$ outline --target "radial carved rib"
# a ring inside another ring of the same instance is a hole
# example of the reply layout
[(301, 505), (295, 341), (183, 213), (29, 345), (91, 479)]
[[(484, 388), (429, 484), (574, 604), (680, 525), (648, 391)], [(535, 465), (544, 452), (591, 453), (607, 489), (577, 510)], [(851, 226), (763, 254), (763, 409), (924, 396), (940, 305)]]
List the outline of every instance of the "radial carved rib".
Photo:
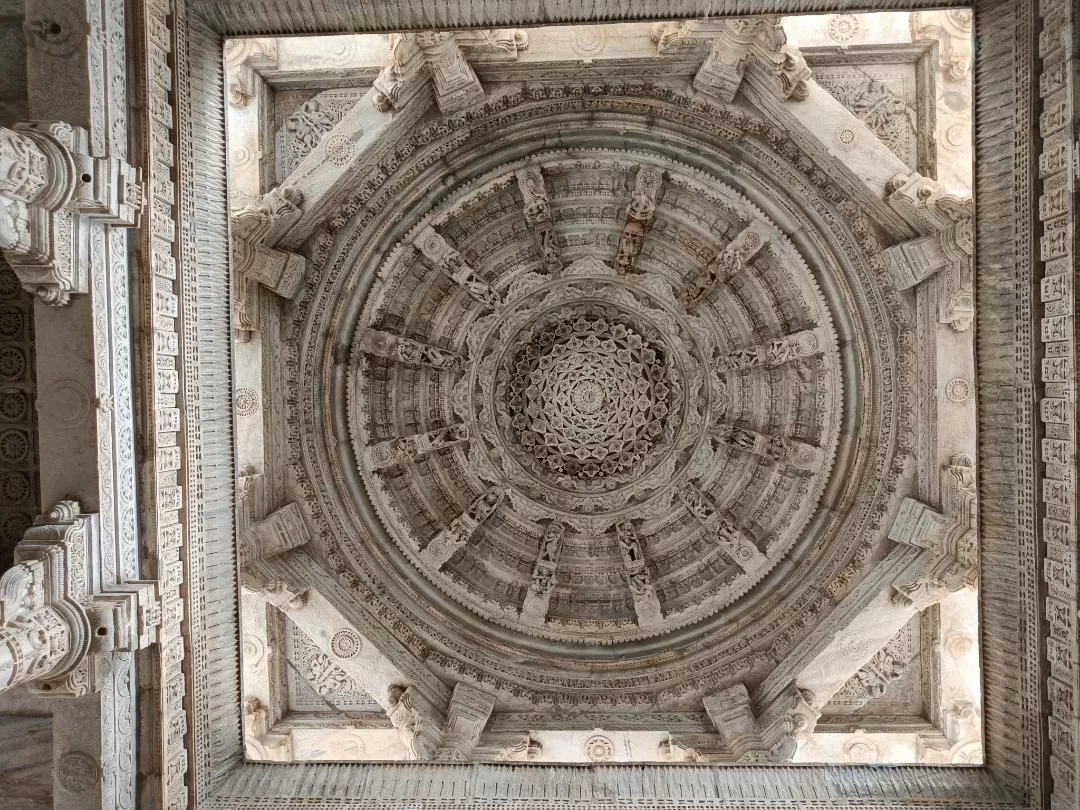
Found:
[(519, 187), (524, 199), (524, 207), (523, 211), (527, 224), (537, 240), (541, 248), (546, 269), (549, 274), (556, 275), (560, 272), (562, 265), (544, 179), (539, 167), (531, 166), (516, 171)]
[(525, 597), (520, 616), (522, 621), (531, 625), (544, 625), (549, 605), (550, 596), (555, 584), (554, 576), (557, 569), (558, 561), (565, 529), (563, 524), (553, 521), (545, 529), (541, 542), (537, 560), (534, 566), (531, 583)]
[(762, 223), (755, 221), (742, 231), (701, 271), (690, 279), (682, 295), (682, 299), (687, 310), (692, 311), (712, 295), (718, 286), (731, 280), (735, 275), (744, 271), (747, 263), (769, 241), (769, 232)]
[(814, 328), (773, 340), (767, 343), (738, 350), (716, 358), (716, 368), (720, 371), (734, 371), (758, 367), (775, 367), (815, 355), (825, 350), (827, 344), (824, 331), (820, 328)]
[(619, 548), (627, 573), (629, 586), (638, 619), (639, 626), (644, 627), (654, 626), (661, 623), (663, 618), (660, 605), (646, 565), (636, 528), (631, 521), (621, 521), (615, 525)]
[(381, 469), (400, 464), (415, 458), (468, 441), (469, 437), (468, 424), (460, 423), (423, 433), (389, 440), (369, 446), (365, 451), (365, 459), (370, 469)]
[(360, 340), (360, 349), (367, 354), (386, 358), (403, 364), (410, 367), (429, 367), (439, 369), (455, 369), (461, 367), (462, 359), (457, 353), (378, 330), (364, 330)]
[(421, 552), (421, 556), (437, 568), (442, 568), (468, 540), (481, 524), (493, 514), (506, 496), (506, 490), (500, 487), (493, 487), (477, 498), (463, 514), (454, 520), (448, 528), (441, 531)]
[(499, 309), (503, 303), (501, 295), (490, 286), (460, 255), (446, 240), (429, 226), (425, 226), (414, 240), (414, 246), (418, 249), (423, 260), (432, 267), (444, 273), (460, 286), (477, 302), (491, 309)]
[(813, 471), (820, 469), (821, 453), (820, 449), (811, 445), (788, 438), (765, 435), (745, 428), (723, 423), (717, 423), (710, 430), (711, 435), (722, 443), (770, 461), (804, 470)]
[(680, 498), (687, 509), (699, 522), (707, 532), (714, 537), (722, 549), (746, 572), (754, 571), (766, 562), (766, 558), (756, 546), (738, 529), (723, 518), (708, 497), (694, 486), (685, 486), (679, 489)]
[(625, 224), (621, 235), (613, 265), (619, 276), (632, 271), (634, 262), (641, 248), (645, 232), (654, 215), (658, 195), (663, 179), (660, 170), (647, 166), (639, 169), (630, 202), (627, 207)]

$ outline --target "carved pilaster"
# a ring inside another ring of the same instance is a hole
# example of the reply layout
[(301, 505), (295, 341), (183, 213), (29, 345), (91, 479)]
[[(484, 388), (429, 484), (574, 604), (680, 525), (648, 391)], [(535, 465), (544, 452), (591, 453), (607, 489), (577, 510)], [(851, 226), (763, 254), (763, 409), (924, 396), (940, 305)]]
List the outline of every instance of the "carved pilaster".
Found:
[(231, 104), (242, 107), (255, 95), (257, 88), (257, 74), (259, 70), (277, 67), (277, 42), (272, 39), (235, 39), (225, 41), (225, 58), (228, 86), (228, 96)]
[(612, 265), (618, 275), (623, 275), (631, 271), (635, 260), (642, 247), (645, 232), (654, 214), (663, 179), (661, 172), (653, 167), (643, 166), (638, 170), (631, 198), (626, 210), (625, 222)]
[(385, 441), (366, 447), (364, 453), (365, 461), (371, 469), (382, 469), (403, 463), (431, 453), (469, 441), (469, 428), (467, 423), (459, 423), (424, 433)]
[(412, 367), (427, 367), (446, 370), (456, 369), (462, 367), (462, 358), (456, 352), (377, 330), (365, 330), (361, 333), (359, 346), (362, 351), (368, 354), (385, 358)]
[(503, 305), (502, 296), (489, 285), (472, 267), (465, 263), (460, 255), (445, 239), (429, 226), (425, 226), (414, 239), (414, 246), (418, 249), (423, 260), (430, 266), (444, 273), (465, 290), (472, 298), (485, 307), (497, 309)]
[(439, 532), (421, 552), (421, 556), (438, 569), (448, 562), (459, 549), (463, 547), (479, 526), (493, 514), (505, 498), (507, 493), (505, 489), (500, 487), (492, 487), (476, 499), (464, 513), (453, 521), (449, 527)]
[(447, 723), (442, 746), (438, 751), (437, 759), (445, 761), (467, 761), (492, 713), (496, 700), (495, 694), (468, 684), (459, 682), (455, 685), (447, 712)]
[(637, 617), (639, 626), (644, 627), (655, 626), (663, 621), (661, 606), (648, 570), (636, 528), (631, 521), (621, 521), (616, 524), (616, 535)]
[(685, 507), (699, 522), (707, 533), (734, 562), (746, 571), (756, 570), (765, 563), (765, 557), (746, 535), (720, 514), (709, 498), (693, 485), (687, 485), (679, 488), (679, 497)]
[(941, 184), (917, 174), (899, 175), (889, 183), (887, 202), (921, 236), (887, 249), (882, 253), (887, 270), (897, 289), (906, 289), (936, 275), (940, 286), (938, 322), (948, 323), (959, 332), (969, 328), (974, 317), (973, 236), (972, 202), (970, 197), (961, 197), (946, 193)]
[(827, 345), (824, 330), (817, 328), (785, 336), (760, 345), (745, 348), (717, 357), (715, 363), (716, 369), (723, 372), (736, 371), (758, 367), (770, 368), (805, 359), (824, 351)]
[(728, 19), (719, 30), (710, 26), (701, 28), (685, 27), (678, 31), (663, 31), (657, 41), (660, 48), (686, 47), (686, 41), (702, 35), (714, 37), (712, 50), (694, 80), (694, 88), (727, 103), (732, 102), (742, 81), (747, 64), (754, 61), (777, 79), (778, 90), (786, 100), (802, 101), (807, 98), (811, 72), (799, 51), (788, 44), (779, 15), (765, 15), (760, 17)]
[(566, 526), (554, 520), (546, 526), (541, 541), (537, 559), (533, 569), (531, 582), (523, 603), (520, 617), (523, 622), (533, 625), (542, 625), (546, 618), (551, 594), (554, 589), (557, 565)]
[(745, 271), (748, 262), (763, 248), (770, 238), (769, 232), (762, 223), (754, 221), (734, 238), (705, 268), (690, 279), (681, 295), (681, 300), (688, 311), (692, 311), (711, 296), (718, 286), (728, 282), (736, 275)]
[(723, 444), (778, 464), (786, 465), (796, 469), (811, 471), (820, 469), (822, 458), (821, 449), (796, 440), (783, 437), (769, 436), (738, 426), (718, 422), (710, 430), (710, 434)]
[(140, 171), (115, 157), (91, 157), (87, 131), (61, 123), (33, 122), (0, 129), (0, 248), (24, 287), (48, 304), (67, 304), (71, 294), (88, 292), (90, 257), (89, 229), (96, 223), (125, 227), (137, 226), (143, 202)]
[(550, 275), (558, 275), (562, 266), (560, 251), (557, 244), (554, 225), (543, 175), (538, 167), (532, 166), (515, 171), (524, 201), (523, 211), (527, 224), (540, 245), (544, 260), (545, 268)]
[(287, 186), (282, 186), (264, 195), (260, 200), (233, 213), (231, 231), (231, 252), (234, 270), (261, 284), (281, 296), (290, 299), (298, 293), (306, 268), (306, 259), (299, 255), (275, 249), (271, 246), (275, 234), (284, 231), (300, 217), (303, 198), (299, 192)]
[(391, 686), (389, 690), (387, 714), (393, 726), (398, 732), (407, 749), (410, 760), (432, 760), (442, 743), (443, 736), (436, 713), (428, 700), (412, 687)]
[(269, 711), (258, 698), (249, 698), (244, 705), (244, 731), (245, 753), (248, 760), (286, 762), (292, 760), (291, 735), (271, 733), (269, 725)]

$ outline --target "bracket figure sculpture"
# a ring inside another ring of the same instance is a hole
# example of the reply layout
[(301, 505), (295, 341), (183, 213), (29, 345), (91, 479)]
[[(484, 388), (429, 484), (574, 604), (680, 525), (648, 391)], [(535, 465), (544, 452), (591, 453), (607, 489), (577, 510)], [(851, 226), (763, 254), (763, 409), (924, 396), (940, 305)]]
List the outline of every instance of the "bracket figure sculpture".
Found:
[(140, 170), (116, 158), (91, 156), (88, 131), (62, 123), (35, 122), (17, 124), (11, 129), (0, 126), (0, 249), (25, 289), (49, 305), (67, 305), (71, 295), (89, 293), (91, 232), (107, 226), (138, 227), (144, 196)]
[(897, 289), (908, 289), (933, 276), (937, 276), (938, 292), (938, 319), (940, 323), (947, 323), (956, 331), (967, 331), (974, 318), (974, 240), (972, 199), (948, 193), (937, 181), (913, 173), (894, 177), (886, 187), (887, 202), (919, 236), (913, 239), (888, 248), (882, 253), (886, 268)]
[(475, 499), (468, 509), (452, 522), (449, 527), (439, 532), (421, 552), (421, 556), (436, 568), (441, 569), (467, 542), (484, 521), (492, 515), (507, 496), (507, 489), (500, 487), (492, 487)]
[(525, 623), (539, 626), (545, 622), (551, 595), (555, 585), (555, 575), (566, 526), (557, 521), (552, 521), (545, 528), (542, 536), (537, 559), (532, 572), (532, 578), (521, 609), (520, 618)]
[(736, 350), (725, 355), (718, 356), (715, 360), (715, 368), (721, 372), (740, 371), (756, 367), (771, 368), (807, 359), (825, 351), (828, 344), (823, 328), (816, 328), (795, 333), (761, 344)]
[(727, 283), (738, 274), (745, 271), (748, 263), (769, 242), (770, 234), (764, 224), (755, 220), (738, 234), (705, 268), (691, 277), (681, 295), (684, 306), (688, 312), (693, 312), (696, 308), (709, 299), (719, 286)]
[(616, 536), (635, 610), (639, 626), (644, 627), (656, 626), (661, 623), (663, 618), (661, 606), (647, 567), (637, 530), (632, 521), (624, 520), (615, 524)]
[(416, 236), (413, 243), (415, 248), (419, 250), (422, 260), (433, 268), (444, 273), (465, 290), (476, 302), (489, 309), (497, 310), (503, 306), (503, 298), (479, 273), (466, 263), (459, 253), (439, 234), (431, 226), (425, 226)]
[(658, 169), (648, 166), (642, 166), (636, 174), (633, 192), (626, 209), (625, 222), (612, 265), (617, 275), (624, 275), (632, 271), (635, 260), (642, 247), (645, 233), (654, 216), (664, 176)]
[(120, 584), (102, 567), (96, 514), (81, 514), (78, 502), (60, 501), (28, 530), (15, 549), (15, 565), (0, 578), (0, 692), (21, 684), (40, 694), (76, 697), (102, 689), (104, 657), (114, 652), (140, 650), (157, 641), (161, 615), (157, 581), (132, 581)]
[(822, 456), (820, 448), (789, 438), (765, 435), (739, 426), (718, 422), (710, 428), (710, 435), (721, 443), (777, 464), (785, 465), (798, 470), (813, 471), (821, 468)]
[(524, 202), (523, 213), (527, 224), (540, 246), (546, 270), (552, 276), (558, 275), (562, 268), (561, 254), (557, 241), (547, 192), (543, 176), (539, 167), (529, 166), (515, 172)]
[(688, 485), (680, 488), (679, 497), (687, 511), (700, 523), (703, 529), (736, 564), (745, 571), (749, 572), (759, 569), (766, 561), (764, 554), (750, 540), (747, 536), (723, 516), (719, 512), (709, 498), (694, 486)]
[(385, 358), (413, 368), (425, 367), (448, 370), (459, 369), (463, 364), (462, 356), (453, 351), (381, 331), (368, 329), (361, 332), (359, 346), (360, 350), (367, 354)]
[(383, 469), (401, 464), (444, 449), (470, 441), (469, 427), (467, 423), (457, 423), (452, 425), (418, 434), (388, 440), (371, 445), (364, 449), (364, 461), (373, 470)]

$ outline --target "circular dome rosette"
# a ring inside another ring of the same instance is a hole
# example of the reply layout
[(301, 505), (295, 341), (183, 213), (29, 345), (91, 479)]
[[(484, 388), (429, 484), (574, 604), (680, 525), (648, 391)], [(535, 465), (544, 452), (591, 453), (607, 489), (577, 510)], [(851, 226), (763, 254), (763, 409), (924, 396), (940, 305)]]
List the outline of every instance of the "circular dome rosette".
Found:
[[(829, 477), (841, 413), (841, 365), (827, 305), (806, 263), (781, 230), (736, 191), (675, 163), (643, 163), (626, 156), (590, 156), (575, 160), (539, 156), (529, 161), (556, 190), (591, 170), (632, 189), (638, 176), (667, 180), (667, 203), (681, 195), (707, 194), (712, 215), (708, 238), (741, 249), (755, 281), (702, 292), (672, 245), (643, 250), (626, 273), (586, 242), (562, 251), (558, 268), (538, 266), (536, 236), (524, 229), (500, 246), (474, 220), (494, 200), (536, 194), (536, 173), (520, 185), (511, 166), (451, 194), (384, 260), (379, 281), (366, 298), (353, 333), (351, 432), (362, 479), (381, 522), (407, 561), (449, 597), (485, 619), (526, 634), (572, 642), (605, 644), (657, 635), (700, 621), (744, 595), (783, 558), (811, 519)], [(561, 549), (550, 575), (537, 563), (537, 539), (551, 526), (560, 527)], [(479, 285), (469, 268), (484, 253), (503, 270)], [(727, 252), (714, 257), (718, 267), (742, 268)], [(619, 528), (634, 535), (631, 551), (616, 542)], [(536, 600), (541, 579), (546, 587), (542, 616)], [(390, 333), (412, 343), (396, 352)], [(621, 213), (608, 226), (618, 235)]]

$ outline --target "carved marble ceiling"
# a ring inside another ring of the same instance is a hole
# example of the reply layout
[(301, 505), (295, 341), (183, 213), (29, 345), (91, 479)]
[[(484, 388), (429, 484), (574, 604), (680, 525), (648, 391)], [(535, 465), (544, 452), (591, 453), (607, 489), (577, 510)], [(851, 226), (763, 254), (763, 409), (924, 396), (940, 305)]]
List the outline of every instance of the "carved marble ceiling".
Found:
[[(905, 498), (936, 502), (943, 465), (960, 481), (970, 465), (928, 416), (933, 356), (971, 352), (962, 316), (964, 282), (900, 283), (895, 246), (931, 239), (919, 216), (947, 190), (909, 173), (934, 165), (925, 128), (932, 117), (924, 86), (880, 104), (838, 95), (827, 102), (776, 21), (739, 21), (702, 31), (684, 23), (652, 29), (647, 53), (601, 59), (608, 37), (641, 38), (640, 26), (602, 26), (571, 34), (570, 50), (596, 47), (597, 69), (582, 81), (580, 60), (549, 59), (522, 33), (392, 38), (388, 65), (376, 79), (355, 70), (340, 87), (283, 85), (294, 113), (262, 114), (262, 143), (272, 146), (253, 191), (283, 185), (239, 215), (244, 277), (269, 289), (237, 292), (244, 323), (238, 371), (259, 421), (239, 450), (250, 455), (251, 521), (293, 502), (295, 531), (279, 531), (267, 552), (269, 517), (252, 530), (249, 588), (298, 621), (289, 654), (320, 647), (319, 623), (295, 618), (312, 603), (286, 558), (297, 553), (326, 572), (336, 617), (364, 613), (353, 635), (407, 671), (377, 638), (392, 639), (425, 675), (390, 683), (342, 669), (306, 671), (301, 697), (323, 687), (378, 702), (402, 734), (409, 759), (468, 753), (455, 736), (457, 683), (490, 695), (491, 730), (471, 739), (498, 751), (513, 714), (544, 708), (564, 717), (640, 716), (651, 734), (659, 711), (712, 719), (713, 731), (685, 735), (718, 760), (791, 757), (817, 715), (844, 716), (877, 698), (940, 633), (915, 585), (878, 642), (843, 635), (845, 607), (884, 587)], [(813, 694), (798, 674), (836, 638), (849, 669), (829, 693)], [(931, 715), (929, 663), (912, 667), (888, 711)], [(441, 749), (399, 718), (422, 704), (449, 718)], [(733, 735), (730, 709), (747, 707), (753, 732)], [(824, 124), (815, 123), (800, 105), (818, 104)], [(851, 22), (828, 27), (842, 42)]]

